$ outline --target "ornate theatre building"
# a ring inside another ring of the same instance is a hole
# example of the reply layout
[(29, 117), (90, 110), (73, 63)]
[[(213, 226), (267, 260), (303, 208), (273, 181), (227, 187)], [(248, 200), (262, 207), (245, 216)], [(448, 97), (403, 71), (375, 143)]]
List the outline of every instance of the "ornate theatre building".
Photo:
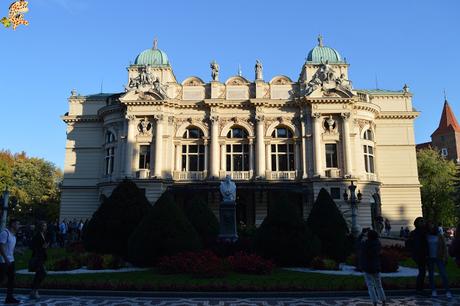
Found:
[(67, 125), (67, 137), (61, 211), (61, 218), (89, 218), (97, 208), (102, 194), (109, 195), (118, 182), (126, 177), (133, 179), (152, 203), (168, 188), (180, 190), (186, 201), (189, 193), (198, 192), (217, 214), (220, 200), (219, 183), (227, 174), (237, 183), (237, 219), (249, 225), (259, 225), (267, 214), (271, 199), (268, 193), (272, 190), (289, 190), (294, 192), (302, 214), (306, 218), (320, 189), (326, 188), (346, 217), (350, 219), (351, 209), (343, 194), (352, 181), (363, 196), (358, 206), (358, 223), (361, 227), (370, 226), (377, 216), (390, 219), (394, 228), (412, 224), (414, 218), (421, 215), (420, 185), (418, 180), (414, 136), (414, 119), (420, 114), (412, 107), (412, 95), (406, 85), (401, 91), (355, 89), (349, 78), (349, 65), (336, 50), (324, 45), (320, 36), (317, 44), (309, 53), (305, 62), (300, 67), (297, 81), (281, 74), (269, 80), (264, 79), (262, 62), (256, 61), (254, 80), (249, 80), (240, 74), (223, 81), (219, 77), (220, 66), (214, 61), (210, 64), (211, 81), (207, 82), (194, 76), (178, 82), (166, 54), (155, 46), (140, 53), (128, 68), (128, 80), (123, 93), (80, 96), (74, 90), (68, 100), (69, 110), (62, 118)]

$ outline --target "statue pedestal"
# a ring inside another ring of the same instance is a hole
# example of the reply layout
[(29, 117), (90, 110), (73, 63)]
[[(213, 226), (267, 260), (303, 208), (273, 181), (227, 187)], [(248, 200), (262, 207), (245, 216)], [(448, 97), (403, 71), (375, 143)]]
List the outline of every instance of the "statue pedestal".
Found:
[(224, 201), (220, 203), (220, 228), (219, 239), (221, 240), (234, 242), (234, 241), (238, 240), (237, 230), (236, 223), (236, 205), (235, 201)]

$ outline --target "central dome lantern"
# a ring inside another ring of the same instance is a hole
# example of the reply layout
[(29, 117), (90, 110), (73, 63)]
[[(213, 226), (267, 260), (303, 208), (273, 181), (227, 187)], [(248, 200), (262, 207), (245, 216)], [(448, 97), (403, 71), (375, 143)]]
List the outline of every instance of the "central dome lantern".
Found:
[(321, 63), (325, 63), (327, 60), (329, 64), (339, 63), (345, 63), (341, 58), (341, 57), (338, 51), (332, 48), (323, 45), (323, 39), (321, 35), (319, 35), (318, 38), (318, 45), (311, 50), (308, 54), (307, 59), (307, 63), (313, 63), (311, 64)]
[(155, 67), (168, 67), (170, 66), (167, 54), (161, 50), (157, 47), (158, 42), (156, 38), (154, 41), (153, 48), (144, 50), (136, 57), (134, 65), (147, 65)]

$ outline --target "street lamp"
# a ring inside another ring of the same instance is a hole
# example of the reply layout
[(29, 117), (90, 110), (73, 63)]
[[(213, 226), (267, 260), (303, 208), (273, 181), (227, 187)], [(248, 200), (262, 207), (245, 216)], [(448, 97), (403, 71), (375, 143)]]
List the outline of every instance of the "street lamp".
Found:
[(352, 211), (352, 221), (351, 232), (354, 237), (357, 237), (359, 233), (359, 229), (357, 227), (357, 204), (361, 202), (362, 196), (361, 192), (358, 189), (358, 193), (356, 196), (355, 191), (357, 186), (351, 181), (351, 185), (347, 187), (350, 191), (350, 197), (347, 192), (346, 190), (343, 194), (343, 196), (344, 200), (350, 204)]

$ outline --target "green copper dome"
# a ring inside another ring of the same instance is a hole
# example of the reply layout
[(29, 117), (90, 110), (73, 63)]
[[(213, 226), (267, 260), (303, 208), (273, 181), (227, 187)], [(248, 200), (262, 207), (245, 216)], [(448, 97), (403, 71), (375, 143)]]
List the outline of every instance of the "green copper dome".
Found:
[(157, 48), (157, 42), (155, 39), (153, 49), (147, 49), (143, 51), (136, 57), (135, 62), (136, 65), (147, 65), (160, 67), (165, 66), (169, 66), (169, 62), (168, 57), (165, 52)]
[(314, 63), (319, 63), (323, 62), (324, 64), (327, 60), (330, 63), (344, 63), (341, 58), (340, 54), (334, 49), (323, 45), (322, 37), (321, 34), (318, 38), (318, 45), (312, 49), (309, 53), (307, 57), (307, 62)]

